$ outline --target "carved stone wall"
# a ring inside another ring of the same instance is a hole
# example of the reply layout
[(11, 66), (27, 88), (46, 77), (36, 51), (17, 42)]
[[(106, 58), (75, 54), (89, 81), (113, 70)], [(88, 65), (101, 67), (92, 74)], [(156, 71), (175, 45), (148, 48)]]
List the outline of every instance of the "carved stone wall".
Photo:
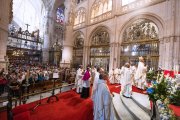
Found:
[(12, 1), (10, 0), (1, 0), (0, 3), (0, 45), (1, 43), (0, 52), (0, 70), (1, 68), (5, 68), (6, 71), (7, 69), (7, 65), (8, 63), (6, 62), (9, 62), (5, 60), (7, 46), (8, 30), (8, 25), (12, 18)]

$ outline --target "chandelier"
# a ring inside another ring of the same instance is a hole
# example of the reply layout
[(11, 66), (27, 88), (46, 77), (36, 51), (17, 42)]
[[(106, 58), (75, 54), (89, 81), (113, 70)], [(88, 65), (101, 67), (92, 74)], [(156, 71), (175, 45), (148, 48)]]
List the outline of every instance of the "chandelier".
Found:
[(21, 50), (16, 50), (14, 51), (13, 51), (12, 55), (15, 56), (24, 56), (24, 52)]

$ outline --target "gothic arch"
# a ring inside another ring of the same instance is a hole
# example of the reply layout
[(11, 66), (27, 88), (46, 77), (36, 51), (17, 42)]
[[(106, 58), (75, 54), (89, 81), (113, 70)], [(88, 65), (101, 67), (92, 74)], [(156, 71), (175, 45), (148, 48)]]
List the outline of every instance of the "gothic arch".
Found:
[(108, 71), (109, 70), (110, 56), (110, 31), (107, 27), (103, 26), (100, 26), (96, 27), (90, 35), (89, 39), (90, 41), (88, 43), (90, 47), (90, 64), (94, 66), (97, 66), (102, 67), (106, 70)]
[(159, 41), (162, 37), (163, 39), (163, 22), (160, 17), (156, 16), (158, 15), (148, 14), (141, 14), (141, 15), (134, 17), (132, 17), (129, 21), (125, 23), (120, 31), (119, 38), (119, 43), (121, 44), (121, 48), (120, 61), (121, 66), (126, 62), (130, 62), (130, 61), (136, 64), (138, 62), (138, 58), (139, 56), (143, 56), (145, 58), (146, 62), (147, 65), (152, 67), (157, 68), (160, 54), (159, 53)]
[(78, 68), (79, 66), (79, 65), (83, 64), (83, 54), (84, 40), (84, 36), (83, 32), (79, 31), (78, 31), (74, 33), (74, 37), (73, 52), (73, 58), (72, 65), (74, 68)]
[(101, 30), (106, 31), (107, 31), (107, 32), (109, 35), (109, 39), (110, 41), (109, 42), (111, 43), (111, 38), (113, 37), (112, 34), (111, 30), (108, 26), (102, 25), (100, 25), (96, 27), (91, 31), (91, 34), (90, 32), (88, 39), (89, 37), (88, 42), (88, 46), (91, 46), (92, 42), (91, 44), (92, 40), (91, 42), (93, 35), (97, 32)]
[(129, 20), (130, 21), (125, 22), (119, 32), (120, 33), (118, 39), (119, 43), (122, 43), (122, 40), (123, 34), (126, 28), (129, 26), (135, 21), (139, 19), (147, 19), (151, 21), (158, 27), (159, 33), (159, 41), (162, 37), (163, 39), (164, 29), (164, 23), (162, 19), (158, 16), (154, 14), (150, 13), (143, 13), (140, 15), (131, 17)]
[[(84, 46), (84, 37), (85, 39), (84, 34), (82, 31), (76, 31), (73, 36), (75, 36), (72, 38), (74, 38), (73, 42), (74, 41), (73, 47), (74, 45), (74, 47), (78, 45), (77, 42), (82, 42), (79, 44), (83, 46), (82, 47)], [(77, 38), (83, 40), (81, 41), (77, 41)]]

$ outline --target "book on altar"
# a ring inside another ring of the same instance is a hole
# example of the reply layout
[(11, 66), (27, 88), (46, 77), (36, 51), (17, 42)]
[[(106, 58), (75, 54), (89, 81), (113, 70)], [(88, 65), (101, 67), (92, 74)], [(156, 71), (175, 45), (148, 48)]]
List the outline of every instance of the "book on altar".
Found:
[(53, 73), (53, 78), (59, 78), (59, 74), (57, 73)]

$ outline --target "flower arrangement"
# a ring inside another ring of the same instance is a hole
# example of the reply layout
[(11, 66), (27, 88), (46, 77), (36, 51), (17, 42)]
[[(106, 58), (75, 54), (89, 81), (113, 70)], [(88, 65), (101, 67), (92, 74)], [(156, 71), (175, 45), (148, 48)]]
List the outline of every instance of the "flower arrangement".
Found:
[(146, 77), (148, 82), (152, 82), (150, 81), (155, 80), (157, 75), (156, 74), (154, 70), (152, 69), (151, 69), (147, 72)]
[(171, 90), (169, 98), (170, 99), (170, 103), (175, 105), (180, 106), (180, 75), (176, 75), (175, 78), (171, 79), (173, 78), (169, 79), (168, 80), (169, 85), (168, 83), (168, 85)]
[(165, 79), (163, 73), (160, 78), (160, 80), (154, 81), (151, 82), (152, 85), (147, 89), (147, 92), (150, 100), (156, 102), (154, 101), (160, 100), (164, 101), (170, 93), (169, 89), (167, 88), (167, 84), (168, 84)]
[[(177, 95), (175, 91), (174, 93), (174, 87), (173, 89), (174, 83), (172, 79), (173, 78), (167, 77), (165, 79), (163, 72), (162, 74), (158, 74), (157, 79), (158, 80), (154, 81), (151, 82), (151, 86), (146, 90), (148, 94), (149, 98), (153, 103), (154, 104), (156, 104), (159, 112), (160, 120), (174, 120), (176, 119), (172, 111), (168, 107), (169, 102), (170, 104), (170, 98), (172, 98), (172, 93), (175, 96)], [(177, 97), (173, 97), (175, 98)]]

